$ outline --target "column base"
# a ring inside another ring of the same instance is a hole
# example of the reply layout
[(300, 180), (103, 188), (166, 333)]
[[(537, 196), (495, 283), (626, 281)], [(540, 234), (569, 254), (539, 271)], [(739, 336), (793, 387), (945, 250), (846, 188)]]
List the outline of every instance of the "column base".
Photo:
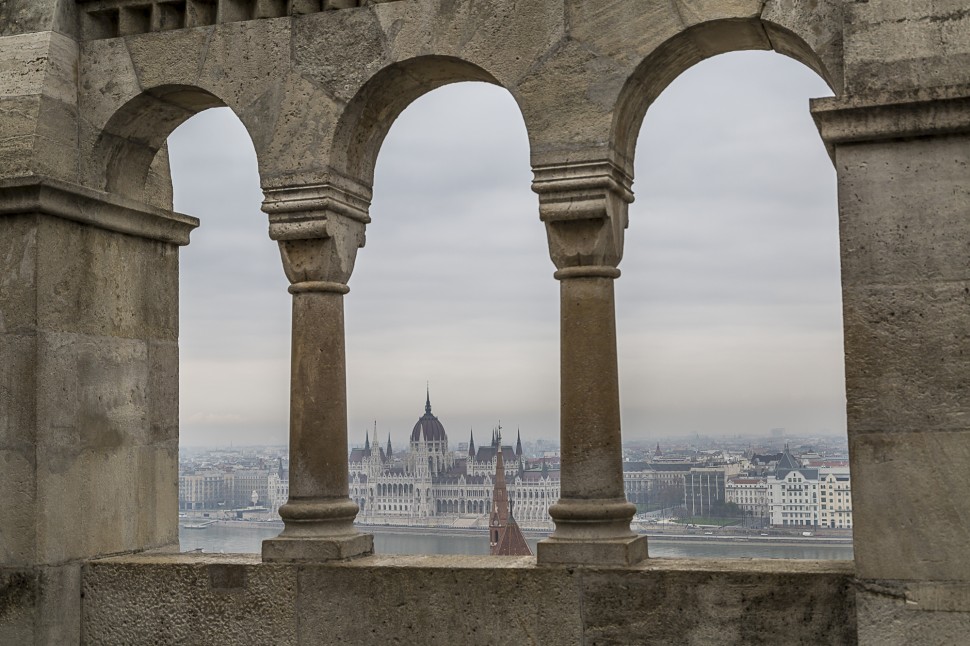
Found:
[(349, 559), (373, 554), (373, 535), (360, 533), (339, 536), (325, 537), (285, 537), (281, 536), (262, 541), (262, 562), (318, 562)]
[(600, 566), (631, 566), (648, 559), (647, 536), (631, 536), (622, 538), (577, 540), (551, 537), (540, 541), (537, 546), (537, 565), (577, 565)]

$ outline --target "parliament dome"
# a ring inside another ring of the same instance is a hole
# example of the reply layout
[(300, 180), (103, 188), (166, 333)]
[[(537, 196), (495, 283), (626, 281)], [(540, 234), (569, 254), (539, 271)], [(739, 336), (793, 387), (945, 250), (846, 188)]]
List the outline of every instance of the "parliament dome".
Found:
[(443, 426), (436, 416), (433, 416), (430, 401), (430, 395), (428, 395), (425, 408), (425, 414), (418, 420), (413, 429), (411, 435), (411, 442), (417, 442), (421, 440), (437, 442), (447, 442), (447, 436)]

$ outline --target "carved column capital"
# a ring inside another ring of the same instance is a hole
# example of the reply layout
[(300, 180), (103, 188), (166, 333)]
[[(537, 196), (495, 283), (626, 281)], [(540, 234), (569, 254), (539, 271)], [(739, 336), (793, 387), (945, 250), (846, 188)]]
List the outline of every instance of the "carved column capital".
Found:
[(365, 228), (369, 221), (370, 190), (362, 186), (346, 187), (331, 182), (318, 185), (267, 189), (262, 208), (269, 217), (269, 236), (279, 244), (285, 273), (291, 284), (289, 291), (295, 293), (310, 291), (336, 291), (345, 293), (349, 290), (346, 285), (353, 271), (358, 249), (365, 245)]
[(557, 268), (556, 279), (586, 276), (619, 277), (618, 266), (623, 254), (624, 231), (628, 225), (628, 206), (634, 199), (631, 189), (632, 178), (611, 161), (598, 161), (547, 165), (534, 168), (535, 178), (532, 188), (539, 195), (540, 217), (546, 226), (551, 258)]

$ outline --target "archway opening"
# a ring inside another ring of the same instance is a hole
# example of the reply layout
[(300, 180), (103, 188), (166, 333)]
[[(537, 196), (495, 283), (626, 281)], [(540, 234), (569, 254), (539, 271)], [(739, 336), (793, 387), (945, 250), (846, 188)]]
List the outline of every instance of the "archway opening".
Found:
[[(279, 533), (278, 526), (233, 537), (229, 527), (213, 527), (204, 531), (186, 531), (183, 527), (244, 517), (267, 518), (287, 499), (285, 472), (287, 463), (289, 376), (290, 300), (277, 246), (266, 235), (266, 216), (260, 211), (262, 197), (255, 150), (245, 127), (229, 108), (214, 108), (191, 117), (174, 130), (167, 140), (176, 210), (198, 216), (202, 224), (192, 235), (192, 243), (180, 251), (180, 344), (179, 399), (180, 447), (179, 494), (181, 548), (187, 550), (259, 552), (259, 541)], [(243, 512), (250, 507), (264, 511)]]
[[(457, 521), (461, 514), (456, 492), (467, 500), (466, 509), (488, 510), (492, 488), (467, 457), (471, 431), (477, 448), (490, 447), (493, 429), (502, 424), (502, 445), (514, 449), (519, 428), (526, 453), (557, 442), (558, 363), (557, 304), (544, 230), (536, 215), (536, 199), (530, 188), (529, 142), (515, 100), (501, 87), (475, 81), (439, 87), (415, 100), (400, 115), (381, 145), (374, 178), (374, 196), (366, 246), (359, 252), (346, 303), (349, 431), (351, 446), (363, 449), (367, 432), (384, 447), (390, 434), (394, 453), (387, 477), (399, 477), (418, 462), (410, 457), (412, 431), (426, 404), (426, 387), (430, 388), (430, 404), (448, 435), (448, 451), (455, 456), (453, 471), (425, 487), (404, 487), (408, 500), (398, 500), (398, 517), (363, 519), (368, 522), (435, 523), (425, 509)], [(452, 548), (437, 540), (429, 543), (428, 551), (447, 552)], [(376, 535), (378, 552), (399, 551)], [(471, 553), (487, 553), (488, 541), (480, 541)], [(410, 539), (403, 549), (418, 549)]]
[[(802, 64), (769, 52), (737, 52), (708, 59), (679, 76), (649, 108), (636, 147), (637, 202), (632, 205), (621, 279), (616, 284), (627, 489), (651, 529), (740, 534), (761, 538), (760, 534), (818, 532), (833, 518), (809, 489), (806, 497), (772, 501), (772, 457), (784, 452), (786, 443), (807, 468), (847, 465), (838, 228), (835, 174), (808, 111), (808, 98), (831, 94), (825, 82)], [(851, 542), (828, 554), (805, 552), (807, 558), (851, 558)], [(725, 480), (748, 475), (754, 494), (738, 483), (732, 498)], [(849, 536), (844, 522), (831, 535)], [(676, 555), (655, 544), (651, 553)], [(662, 473), (679, 470), (683, 476), (665, 478)]]

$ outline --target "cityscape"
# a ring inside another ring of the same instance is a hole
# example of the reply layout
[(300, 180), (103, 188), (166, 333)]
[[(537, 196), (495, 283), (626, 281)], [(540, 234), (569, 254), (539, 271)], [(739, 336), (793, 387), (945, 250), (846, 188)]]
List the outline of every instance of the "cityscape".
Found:
[[(677, 536), (693, 541), (716, 540), (840, 542), (850, 550), (853, 508), (846, 438), (830, 435), (794, 436), (779, 428), (760, 435), (724, 437), (699, 435), (627, 442), (623, 448), (624, 487), (627, 499), (638, 507), (632, 528), (638, 532), (669, 540)], [(406, 440), (382, 431), (377, 423), (352, 445), (348, 457), (348, 490), (360, 509), (356, 523), (383, 536), (422, 533), (456, 537), (467, 543), (476, 536), (484, 547), (498, 508), (534, 542), (555, 529), (547, 509), (559, 499), (560, 452), (556, 441), (533, 437), (519, 429), (511, 432), (499, 423), (476, 442), (474, 429), (458, 442), (434, 413), (429, 392), (421, 415)], [(218, 526), (235, 527), (240, 533), (256, 527), (269, 538), (283, 528), (278, 509), (289, 499), (287, 446), (245, 446), (241, 447), (181, 448), (179, 475), (179, 511), (185, 549), (198, 549), (195, 537)], [(415, 548), (413, 539), (409, 548), (432, 553), (442, 544), (439, 540)], [(206, 544), (209, 550), (226, 551), (221, 544)], [(496, 493), (499, 479), (508, 503)], [(258, 552), (258, 541), (253, 540), (250, 549)]]

